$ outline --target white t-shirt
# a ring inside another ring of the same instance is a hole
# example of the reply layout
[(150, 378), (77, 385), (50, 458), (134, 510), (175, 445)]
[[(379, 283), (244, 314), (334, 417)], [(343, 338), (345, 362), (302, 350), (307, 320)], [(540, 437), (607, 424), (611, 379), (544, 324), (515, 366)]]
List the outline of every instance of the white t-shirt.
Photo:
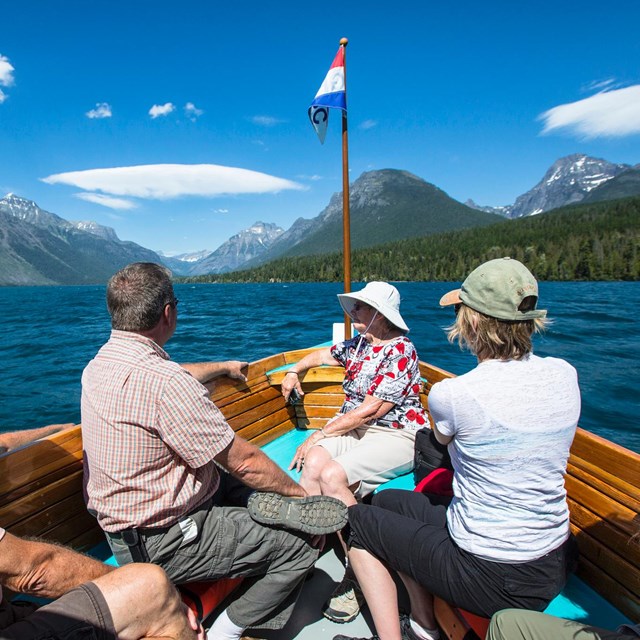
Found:
[(580, 410), (580, 394), (575, 369), (564, 360), (531, 356), (523, 360), (486, 360), (467, 374), (435, 384), (429, 395), (429, 410), (441, 434), (453, 437), (449, 449), (455, 473), (453, 483), (454, 497), (447, 511), (449, 534), (461, 548), (484, 559), (513, 563), (525, 562), (541, 557), (564, 542), (569, 535), (569, 521), (563, 477)]

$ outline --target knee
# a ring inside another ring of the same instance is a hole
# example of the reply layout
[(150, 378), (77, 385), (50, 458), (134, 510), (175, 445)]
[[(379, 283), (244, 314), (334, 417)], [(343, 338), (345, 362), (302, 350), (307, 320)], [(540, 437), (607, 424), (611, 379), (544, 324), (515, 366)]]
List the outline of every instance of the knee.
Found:
[(169, 608), (180, 599), (177, 591), (162, 568), (153, 564), (143, 564), (137, 563), (127, 565), (116, 570), (114, 577), (118, 579), (119, 587), (130, 592), (132, 598), (143, 606), (145, 605), (153, 610)]
[(277, 554), (277, 559), (274, 564), (278, 566), (284, 571), (293, 575), (299, 574), (304, 575), (307, 571), (313, 567), (318, 558), (320, 553), (318, 548), (312, 544), (312, 540), (304, 534), (300, 534), (288, 531), (282, 531), (283, 537), (278, 545), (279, 551)]
[(348, 486), (348, 482), (345, 470), (339, 463), (332, 461), (324, 465), (320, 472), (320, 480), (321, 484), (331, 487), (340, 486)]
[(319, 478), (323, 468), (327, 462), (324, 448), (313, 446), (307, 453), (304, 463), (303, 471), (305, 475), (314, 479), (318, 479)]
[(486, 637), (487, 640), (507, 640), (507, 638), (512, 637), (506, 632), (506, 628), (513, 624), (514, 610), (504, 610), (498, 612), (492, 616)]

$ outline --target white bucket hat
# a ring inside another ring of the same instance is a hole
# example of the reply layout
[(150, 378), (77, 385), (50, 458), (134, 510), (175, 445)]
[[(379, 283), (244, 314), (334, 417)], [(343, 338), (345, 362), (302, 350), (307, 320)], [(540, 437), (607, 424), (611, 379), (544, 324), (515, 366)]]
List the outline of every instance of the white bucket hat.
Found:
[(375, 309), (395, 326), (407, 333), (409, 329), (399, 312), (400, 303), (401, 299), (398, 290), (393, 286), (385, 282), (370, 282), (360, 291), (352, 293), (338, 294), (339, 301), (346, 314), (350, 316), (356, 301), (360, 301), (369, 305)]

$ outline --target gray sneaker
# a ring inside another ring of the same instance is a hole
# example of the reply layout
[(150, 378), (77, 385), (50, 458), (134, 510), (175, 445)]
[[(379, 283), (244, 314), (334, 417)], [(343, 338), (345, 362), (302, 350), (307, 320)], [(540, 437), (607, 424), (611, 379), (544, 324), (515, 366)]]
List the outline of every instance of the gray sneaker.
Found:
[(360, 588), (352, 573), (348, 571), (342, 581), (334, 590), (329, 599), (325, 604), (322, 611), (325, 618), (337, 623), (346, 623), (352, 621), (357, 617), (364, 602), (364, 597)]
[(250, 497), (247, 504), (248, 511), (252, 519), (262, 524), (298, 531), (313, 535), (322, 535), (332, 533), (340, 530), (347, 524), (347, 506), (339, 500), (328, 496), (309, 496), (302, 498), (286, 497), (276, 493), (262, 492), (255, 492)]

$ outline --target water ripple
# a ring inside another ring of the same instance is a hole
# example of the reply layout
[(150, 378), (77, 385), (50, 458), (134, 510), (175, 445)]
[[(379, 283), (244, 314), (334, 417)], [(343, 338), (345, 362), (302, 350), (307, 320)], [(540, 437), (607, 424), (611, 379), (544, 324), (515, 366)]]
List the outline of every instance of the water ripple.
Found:
[[(82, 369), (109, 336), (110, 324), (106, 309), (104, 287), (29, 287), (0, 289), (3, 313), (0, 319), (0, 355), (3, 361), (0, 397), (0, 430), (30, 427), (52, 422), (79, 421), (80, 380)], [(583, 398), (582, 426), (640, 452), (640, 431), (637, 424), (640, 371), (640, 283), (540, 283), (541, 306), (548, 309), (553, 322), (548, 332), (536, 342), (536, 354), (565, 358), (578, 369)], [(256, 360), (278, 351), (306, 347), (330, 340), (331, 324), (343, 320), (336, 296), (343, 288), (337, 283), (309, 284), (288, 284), (220, 285), (178, 285), (175, 292), (180, 301), (178, 330), (166, 347), (174, 359), (181, 362), (214, 359)], [(476, 364), (472, 356), (447, 343), (443, 329), (453, 320), (451, 309), (441, 309), (437, 303), (440, 296), (459, 283), (398, 283), (403, 300), (402, 312), (421, 357), (455, 373), (464, 373)]]

